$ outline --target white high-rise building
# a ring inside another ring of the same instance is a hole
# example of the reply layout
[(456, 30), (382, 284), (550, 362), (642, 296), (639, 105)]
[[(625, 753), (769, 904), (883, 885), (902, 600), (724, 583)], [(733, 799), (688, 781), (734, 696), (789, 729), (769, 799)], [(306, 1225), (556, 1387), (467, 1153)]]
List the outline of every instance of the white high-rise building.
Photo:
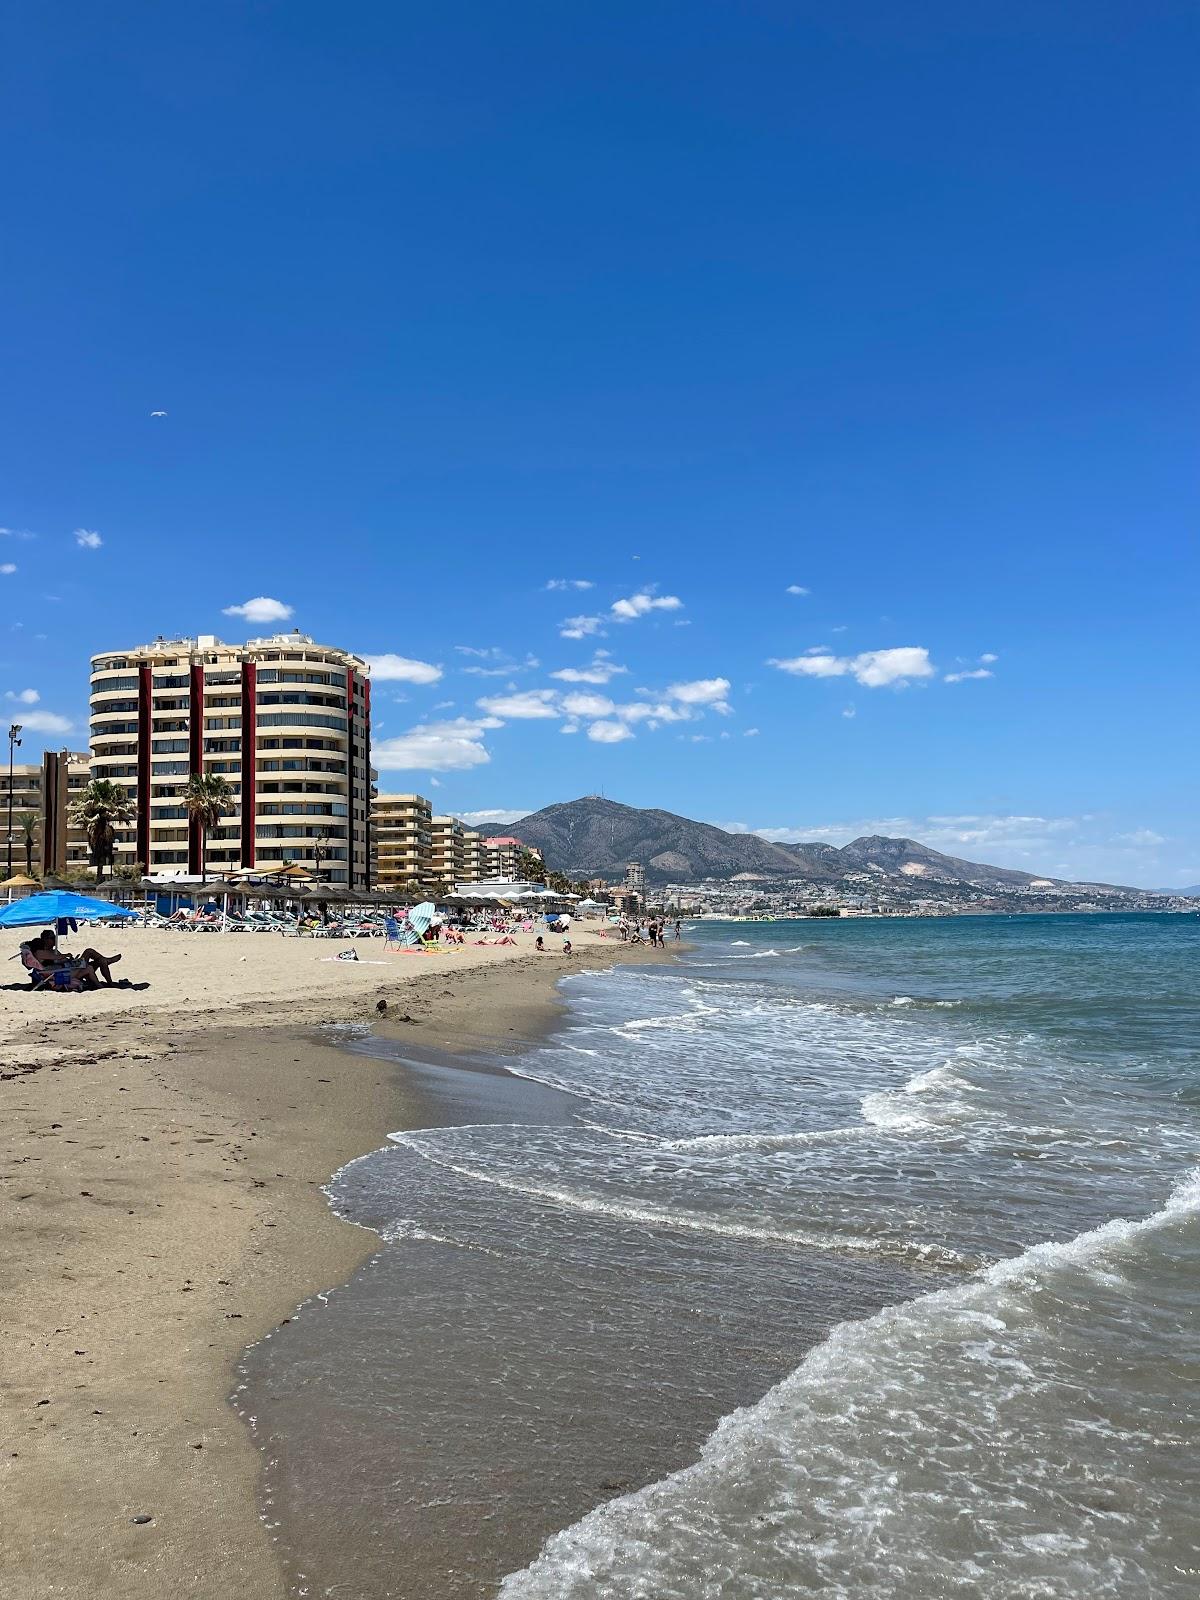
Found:
[(232, 645), (206, 635), (104, 652), (92, 657), (90, 742), (92, 775), (119, 783), (137, 804), (136, 823), (118, 835), (117, 861), (141, 862), (148, 873), (201, 870), (200, 832), (183, 805), (189, 775), (201, 772), (226, 776), (233, 790), (237, 808), (208, 837), (205, 856), (211, 872), (297, 861), (316, 868), (323, 881), (356, 889), (370, 886), (370, 681), (363, 659), (295, 631)]

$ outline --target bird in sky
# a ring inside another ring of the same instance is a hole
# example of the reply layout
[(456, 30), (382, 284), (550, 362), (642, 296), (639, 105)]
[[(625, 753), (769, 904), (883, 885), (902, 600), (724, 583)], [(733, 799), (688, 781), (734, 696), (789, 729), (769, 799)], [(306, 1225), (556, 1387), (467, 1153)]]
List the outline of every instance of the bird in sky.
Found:
[(150, 413), (151, 417), (165, 417), (169, 414), (164, 410), (155, 410)]

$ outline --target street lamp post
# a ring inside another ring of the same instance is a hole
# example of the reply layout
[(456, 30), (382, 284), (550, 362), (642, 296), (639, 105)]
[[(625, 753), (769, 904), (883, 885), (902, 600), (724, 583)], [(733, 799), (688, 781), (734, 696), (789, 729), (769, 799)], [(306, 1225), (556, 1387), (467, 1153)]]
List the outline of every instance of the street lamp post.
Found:
[(9, 754), (8, 777), (7, 822), (7, 877), (11, 878), (13, 874), (12, 856), (13, 842), (13, 797), (14, 775), (14, 749), (21, 744), (22, 725), (13, 723), (8, 730)]

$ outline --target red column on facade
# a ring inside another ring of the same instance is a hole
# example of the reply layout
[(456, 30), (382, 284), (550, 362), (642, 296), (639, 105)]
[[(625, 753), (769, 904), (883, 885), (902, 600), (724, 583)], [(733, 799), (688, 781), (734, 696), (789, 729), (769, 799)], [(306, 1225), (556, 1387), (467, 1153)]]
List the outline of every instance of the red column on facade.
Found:
[[(189, 722), (189, 773), (194, 774), (204, 774), (204, 669), (202, 664), (193, 664), (190, 669)], [(197, 875), (201, 870), (202, 857), (200, 824), (196, 818), (190, 816), (188, 824), (188, 873)]]
[(363, 750), (364, 754), (365, 780), (366, 846), (365, 888), (369, 890), (372, 886), (371, 880), (371, 685), (369, 677), (363, 680), (364, 706)]
[(135, 856), (148, 873), (151, 869), (150, 852), (151, 742), (152, 667), (143, 664), (139, 669), (138, 706), (138, 728), (136, 797), (137, 811)]
[(355, 721), (356, 717), (355, 692), (356, 675), (352, 668), (347, 668), (346, 675), (347, 738), (346, 763), (347, 787), (346, 796), (347, 815), (345, 825), (347, 853), (347, 885), (355, 887), (354, 857), (355, 853), (353, 804), (354, 782)]
[(256, 765), (257, 759), (256, 702), (256, 663), (245, 661), (242, 665), (241, 704), (241, 865), (248, 868), (255, 865)]

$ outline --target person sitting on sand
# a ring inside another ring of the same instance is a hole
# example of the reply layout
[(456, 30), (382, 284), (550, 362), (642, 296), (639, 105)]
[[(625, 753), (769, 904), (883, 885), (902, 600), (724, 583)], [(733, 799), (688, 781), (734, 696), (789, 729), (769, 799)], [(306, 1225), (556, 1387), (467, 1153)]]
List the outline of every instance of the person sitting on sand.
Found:
[(572, 953), (572, 944), (570, 939), (565, 939), (563, 945), (563, 954), (569, 957)]
[(535, 949), (540, 953), (544, 952), (545, 950), (544, 940), (542, 935), (538, 935), (535, 942)]
[(107, 958), (93, 948), (86, 948), (79, 957), (58, 949), (56, 933), (47, 929), (30, 941), (30, 947), (36, 959), (44, 968), (66, 968), (79, 973), (84, 986), (90, 988), (100, 987), (100, 976), (107, 986), (115, 986), (111, 973), (111, 966), (121, 959), (120, 953)]

